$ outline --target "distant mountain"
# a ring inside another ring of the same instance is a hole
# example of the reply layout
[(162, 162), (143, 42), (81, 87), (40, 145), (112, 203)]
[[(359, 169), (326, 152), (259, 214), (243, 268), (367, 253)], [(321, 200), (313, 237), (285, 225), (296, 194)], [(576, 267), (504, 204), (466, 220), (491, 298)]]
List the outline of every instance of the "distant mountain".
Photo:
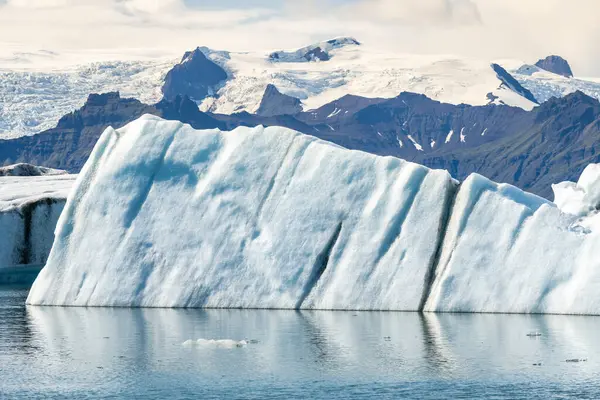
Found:
[(176, 96), (173, 101), (164, 100), (153, 106), (144, 104), (135, 99), (121, 98), (119, 93), (112, 92), (104, 94), (91, 94), (83, 107), (61, 118), (56, 127), (36, 135), (9, 140), (0, 140), (0, 165), (7, 165), (20, 162), (25, 162), (55, 168), (65, 169), (71, 172), (78, 172), (83, 166), (100, 135), (109, 126), (119, 128), (145, 114), (153, 114), (167, 119), (184, 121), (199, 129), (210, 128), (224, 128), (224, 124), (199, 111), (195, 103), (186, 97)]
[(555, 55), (551, 55), (543, 59), (539, 60), (535, 65), (540, 68), (553, 73), (569, 78), (573, 77), (573, 73), (569, 64), (565, 59), (559, 56)]
[(256, 114), (262, 116), (268, 117), (278, 115), (295, 115), (303, 111), (300, 99), (287, 95), (281, 93), (273, 84), (268, 84)]
[[(243, 112), (266, 115), (295, 114), (298, 104), (305, 113), (318, 109), (346, 95), (368, 98), (393, 98), (403, 91), (418, 93), (444, 103), (477, 105), (504, 104), (529, 110), (553, 97), (561, 97), (578, 90), (600, 99), (600, 82), (564, 77), (532, 65), (514, 70), (499, 66), (495, 72), (488, 61), (453, 56), (408, 54), (385, 52), (351, 38), (338, 38), (311, 44), (299, 49), (267, 53), (260, 51), (228, 52), (199, 47), (187, 52), (179, 59), (159, 59), (151, 61), (117, 61), (92, 63), (62, 70), (36, 71), (0, 70), (0, 139), (4, 139), (37, 134), (53, 127), (62, 116), (83, 106), (89, 94), (119, 91), (125, 97), (137, 99), (146, 104), (155, 104), (164, 98), (172, 102), (178, 94), (193, 99), (204, 112), (231, 114)], [(270, 84), (289, 98), (291, 108), (283, 110), (264, 108), (278, 106), (275, 96), (265, 96)], [(260, 103), (269, 99), (265, 106)], [(562, 71), (546, 66), (556, 72)], [(549, 63), (559, 65), (556, 60)]]
[(151, 106), (146, 105), (135, 99), (121, 99), (118, 93), (107, 93), (102, 95), (94, 94), (89, 95), (87, 102), (82, 108), (66, 115), (61, 118), (56, 127), (34, 136), (28, 136), (10, 140), (0, 140), (0, 164), (6, 165), (21, 162), (68, 170), (72, 172), (77, 171), (82, 167), (94, 146), (101, 132), (108, 126), (119, 127), (140, 116), (153, 110)]
[(197, 101), (203, 100), (206, 97), (214, 92), (216, 86), (228, 77), (226, 71), (218, 65), (206, 57), (200, 48), (196, 48), (195, 50), (185, 53), (180, 63), (176, 65), (166, 74), (162, 88), (162, 92), (165, 98), (169, 100), (173, 99), (178, 95), (185, 95)]
[(392, 99), (372, 99), (356, 96), (345, 96), (318, 109), (291, 115), (263, 116), (244, 112), (227, 115), (201, 112), (193, 101), (185, 96), (177, 96), (172, 102), (165, 99), (155, 105), (145, 105), (134, 99), (123, 99), (116, 93), (92, 95), (81, 109), (62, 118), (57, 127), (38, 135), (0, 142), (0, 165), (18, 162), (28, 162), (76, 172), (82, 167), (101, 133), (108, 125), (118, 128), (146, 113), (191, 124), (196, 129), (220, 128), (229, 130), (239, 126), (283, 126), (321, 138), (351, 149), (356, 149), (376, 154), (394, 156), (421, 163), (430, 167), (447, 169), (459, 180), (474, 171), (497, 181), (509, 183), (549, 198), (552, 183), (576, 179), (587, 164), (600, 162), (600, 102), (580, 92), (562, 98), (554, 98), (529, 112), (516, 107), (497, 105), (478, 106), (445, 104), (419, 94), (403, 93)]
[(270, 53), (268, 58), (273, 62), (302, 62), (329, 61), (331, 58), (331, 50), (337, 49), (348, 46), (357, 46), (361, 44), (356, 39), (349, 37), (340, 37), (298, 49), (299, 50), (287, 51), (282, 50)]

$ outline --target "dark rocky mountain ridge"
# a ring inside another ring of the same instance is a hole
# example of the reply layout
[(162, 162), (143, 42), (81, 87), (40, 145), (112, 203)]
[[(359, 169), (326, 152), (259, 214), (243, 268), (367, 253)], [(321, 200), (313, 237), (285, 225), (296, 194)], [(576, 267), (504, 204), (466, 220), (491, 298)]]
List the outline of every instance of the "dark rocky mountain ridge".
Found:
[(330, 141), (345, 147), (385, 156), (394, 156), (421, 163), (430, 167), (448, 169), (455, 178), (462, 179), (474, 171), (500, 182), (510, 183), (546, 197), (551, 197), (551, 184), (566, 180), (576, 180), (588, 163), (600, 162), (600, 102), (579, 91), (563, 98), (547, 101), (530, 112), (517, 108), (500, 105), (475, 106), (439, 103), (420, 94), (402, 93), (393, 99), (370, 99), (357, 96), (345, 96), (317, 109), (290, 115), (263, 116), (244, 112), (230, 115), (203, 113), (188, 96), (177, 96), (172, 100), (165, 99), (154, 105), (143, 104), (134, 99), (122, 99), (117, 92), (91, 96), (81, 109), (62, 117), (57, 127), (34, 136), (0, 141), (0, 165), (24, 162), (78, 172), (85, 162), (99, 136), (108, 125), (118, 128), (146, 113), (187, 123), (198, 129), (216, 128), (229, 130), (239, 126), (283, 126)]

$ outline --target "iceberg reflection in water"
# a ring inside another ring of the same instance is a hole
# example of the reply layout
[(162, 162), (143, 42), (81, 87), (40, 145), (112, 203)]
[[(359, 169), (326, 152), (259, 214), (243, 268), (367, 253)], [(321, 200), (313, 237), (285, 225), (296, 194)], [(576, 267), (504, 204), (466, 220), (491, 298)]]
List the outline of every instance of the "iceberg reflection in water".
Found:
[[(599, 317), (521, 315), (435, 314), (424, 313), (243, 310), (212, 310), (24, 307), (24, 291), (0, 291), (0, 394), (10, 398), (54, 397), (181, 398), (293, 398), (396, 397), (429, 398), (504, 396), (510, 398), (561, 395), (565, 397), (600, 397), (600, 344), (597, 339), (600, 323)], [(186, 340), (199, 338), (245, 340), (249, 343), (243, 347), (182, 346)], [(527, 337), (529, 332), (540, 332), (540, 337)], [(565, 362), (573, 359), (588, 361), (575, 363)]]

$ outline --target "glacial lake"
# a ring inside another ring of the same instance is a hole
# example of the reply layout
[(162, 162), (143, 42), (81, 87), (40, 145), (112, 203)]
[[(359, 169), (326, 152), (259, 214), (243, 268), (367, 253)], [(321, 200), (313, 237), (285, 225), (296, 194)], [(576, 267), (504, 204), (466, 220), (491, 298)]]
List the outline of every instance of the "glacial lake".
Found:
[[(0, 398), (37, 398), (216, 399), (257, 399), (432, 398), (600, 398), (600, 317), (460, 314), (432, 314), (381, 312), (337, 312), (315, 311), (119, 309), (25, 307), (26, 289), (0, 288)], [(183, 344), (190, 339), (215, 339), (248, 340), (238, 347), (230, 342), (205, 342), (191, 346)], [(542, 336), (526, 336), (533, 332)], [(573, 359), (587, 361), (566, 362)]]

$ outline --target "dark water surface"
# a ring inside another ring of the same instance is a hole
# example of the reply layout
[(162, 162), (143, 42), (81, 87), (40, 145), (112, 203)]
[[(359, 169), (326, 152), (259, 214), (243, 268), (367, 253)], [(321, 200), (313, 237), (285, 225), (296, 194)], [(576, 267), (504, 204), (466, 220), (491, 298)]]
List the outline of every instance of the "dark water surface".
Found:
[[(79, 398), (252, 399), (413, 398), (417, 399), (444, 398), (600, 398), (600, 317), (443, 314), (360, 312), (313, 312), (238, 310), (105, 309), (83, 308), (24, 307), (27, 290), (0, 288), (0, 398)], [(200, 338), (209, 339), (257, 340), (244, 347), (219, 348), (213, 346), (185, 347), (183, 341)], [(530, 332), (538, 332), (542, 336), (528, 337)], [(579, 362), (565, 362), (569, 359), (587, 359)]]

